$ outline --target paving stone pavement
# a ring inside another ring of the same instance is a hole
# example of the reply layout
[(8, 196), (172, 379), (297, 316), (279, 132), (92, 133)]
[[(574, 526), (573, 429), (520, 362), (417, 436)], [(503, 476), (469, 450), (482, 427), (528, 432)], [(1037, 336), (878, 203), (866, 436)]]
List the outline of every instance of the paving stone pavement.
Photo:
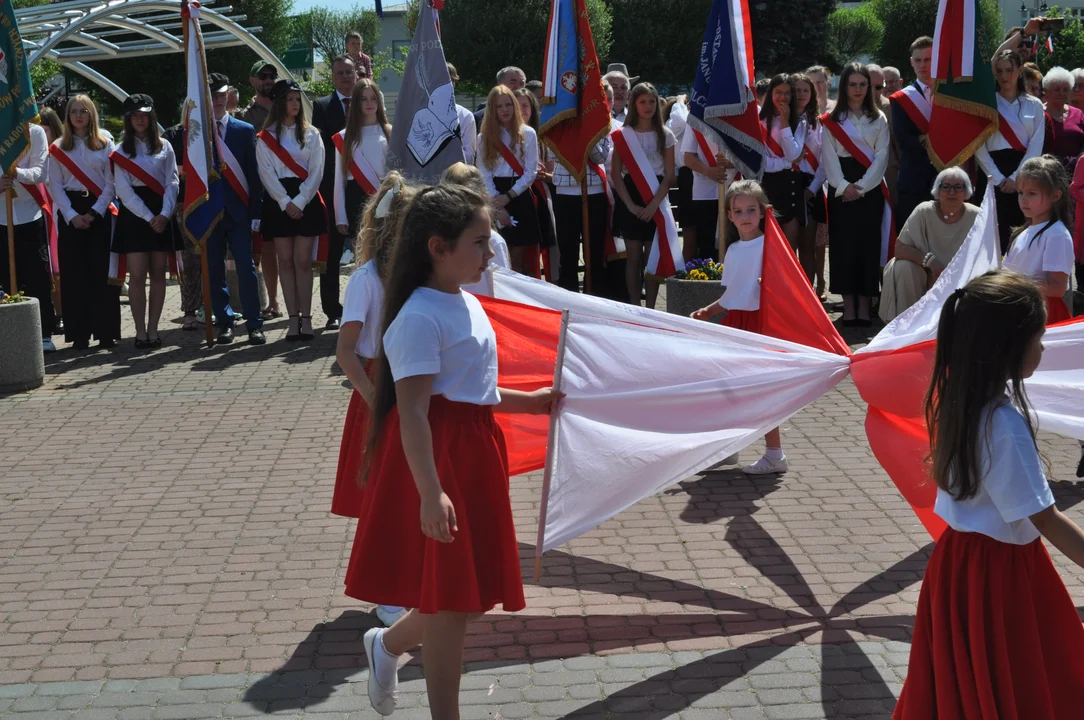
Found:
[[(0, 718), (33, 718), (376, 717), (367, 703), (361, 633), (377, 623), (368, 608), (341, 594), (354, 523), (328, 514), (347, 391), (333, 359), (335, 334), (319, 332), (312, 345), (284, 344), (285, 320), (268, 323), (268, 345), (200, 348), (198, 333), (163, 332), (164, 348), (139, 354), (127, 339), (116, 352), (63, 350), (49, 358), (46, 384), (33, 392), (0, 399)], [(750, 479), (727, 467), (690, 478), (544, 557), (542, 582), (531, 583), (540, 474), (513, 478), (512, 493), (529, 606), (518, 614), (492, 613), (469, 627), (463, 718), (689, 719), (888, 718), (903, 680), (919, 584), (931, 545), (928, 537), (869, 451), (863, 432), (864, 406), (849, 379), (783, 425), (792, 471), (781, 479)], [(1078, 450), (1074, 442), (1043, 434), (1040, 445), (1051, 466), (1059, 506), (1080, 522), (1084, 486), (1072, 480)], [(428, 718), (417, 658), (403, 669), (402, 718)], [(1054, 558), (1077, 604), (1084, 602), (1084, 574), (1054, 550)], [(166, 317), (179, 316), (177, 287), (169, 287)]]

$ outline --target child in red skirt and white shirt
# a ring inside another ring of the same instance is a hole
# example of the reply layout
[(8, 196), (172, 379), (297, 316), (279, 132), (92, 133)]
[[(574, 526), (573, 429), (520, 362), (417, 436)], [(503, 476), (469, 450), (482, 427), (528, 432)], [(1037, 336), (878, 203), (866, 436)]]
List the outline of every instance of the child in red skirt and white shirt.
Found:
[[(707, 320), (725, 310), (722, 325), (761, 334), (760, 301), (760, 281), (762, 274), (765, 220), (770, 207), (765, 193), (758, 183), (750, 179), (732, 183), (726, 194), (726, 208), (727, 220), (723, 239), (725, 251), (721, 283), (726, 289), (718, 301), (691, 314), (694, 319)], [(782, 449), (779, 428), (774, 428), (766, 434), (766, 454), (754, 464), (743, 467), (743, 472), (752, 475), (780, 474), (788, 471), (788, 463)]]
[(1044, 538), (1084, 568), (1084, 531), (1057, 510), (1038, 451), (1023, 381), (1040, 365), (1046, 313), (1044, 297), (1030, 279), (1016, 273), (995, 271), (975, 279), (953, 294), (941, 313), (933, 374), (926, 402), (926, 419), (931, 435), (932, 476), (938, 486), (935, 511), (949, 526), (937, 541), (923, 580), (914, 627), (908, 674), (893, 716), (897, 720), (928, 720), (932, 718), (1042, 718), (1046, 720), (1076, 720), (1084, 710), (1084, 628), (1073, 602), (1039, 536)]
[[(369, 201), (364, 212), (362, 228), (356, 240), (355, 253), (361, 263), (351, 276), (346, 288), (341, 328), (338, 337), (336, 357), (338, 364), (354, 387), (343, 430), (331, 512), (344, 517), (357, 518), (360, 512), (362, 489), (360, 484), (363, 450), (366, 441), (370, 410), (374, 397), (374, 386), (371, 379), (372, 360), (378, 353), (384, 306), (384, 287), (398, 223), (414, 192), (394, 170), (386, 177), (378, 191)], [(377, 618), (386, 626), (390, 626), (407, 612), (403, 607), (379, 605), (376, 609)]]
[(525, 606), (509, 489), (507, 450), (493, 411), (548, 414), (561, 395), (549, 388), (530, 393), (499, 389), (495, 333), (479, 301), (460, 287), (479, 281), (491, 257), (489, 199), (457, 185), (420, 190), (405, 213), (386, 286), (383, 350), (376, 363), (376, 396), (362, 474), (367, 479), (346, 580), (346, 594), (364, 601), (415, 608), (388, 630), (372, 629), (363, 636), (370, 669), (368, 692), (375, 711), (390, 716), (396, 705), (398, 656), (421, 643), (431, 715), (436, 719), (456, 719), (466, 622), (500, 604), (509, 612)]

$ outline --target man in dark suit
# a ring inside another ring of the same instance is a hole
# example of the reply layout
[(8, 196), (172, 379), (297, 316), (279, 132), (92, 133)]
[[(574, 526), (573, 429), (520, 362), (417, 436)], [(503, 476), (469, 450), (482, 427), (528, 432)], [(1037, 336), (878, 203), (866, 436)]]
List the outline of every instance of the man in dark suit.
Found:
[(904, 88), (891, 97), (891, 115), (890, 124), (894, 140), (899, 150), (898, 160), (899, 166), (896, 187), (897, 199), (894, 218), (896, 229), (900, 230), (917, 205), (928, 200), (937, 172), (931, 162), (922, 138), (928, 131), (929, 112), (933, 98), (931, 79), (933, 40), (924, 35), (913, 42), (911, 48), (911, 64), (917, 78), (913, 84)]
[(210, 77), (214, 117), (214, 131), (232, 157), (232, 162), (223, 157), (224, 174), (236, 167), (247, 186), (247, 202), (234, 188), (232, 183), (225, 178), (225, 204), (223, 217), (207, 242), (210, 288), (213, 310), (218, 328), (218, 342), (226, 344), (233, 342), (235, 316), (229, 304), (229, 292), (225, 276), (226, 252), (228, 248), (235, 262), (244, 317), (250, 344), (259, 345), (266, 343), (259, 299), (258, 280), (252, 253), (252, 233), (258, 230), (263, 190), (259, 177), (255, 150), (256, 136), (253, 126), (229, 115), (226, 111), (229, 81), (224, 74), (212, 73)]
[[(320, 130), (325, 150), (324, 172), (320, 191), (325, 203), (330, 221), (335, 218), (334, 198), (335, 148), (332, 138), (344, 128), (352, 90), (357, 79), (354, 61), (347, 55), (339, 55), (332, 60), (333, 83), (336, 89), (331, 95), (316, 100), (313, 104), (313, 125)], [(320, 289), (322, 310), (328, 318), (326, 329), (338, 329), (343, 310), (339, 297), (340, 281), (339, 277), (340, 263), (344, 245), (344, 237), (338, 233), (336, 225), (329, 221), (329, 248), (326, 270), (321, 276)]]

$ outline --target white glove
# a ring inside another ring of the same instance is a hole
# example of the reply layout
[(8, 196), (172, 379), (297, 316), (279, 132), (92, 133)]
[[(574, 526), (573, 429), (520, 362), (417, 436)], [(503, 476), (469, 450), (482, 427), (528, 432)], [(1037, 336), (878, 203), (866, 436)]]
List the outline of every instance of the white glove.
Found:
[(258, 218), (251, 221), (251, 231), (255, 233), (259, 233), (260, 231), (261, 222)]

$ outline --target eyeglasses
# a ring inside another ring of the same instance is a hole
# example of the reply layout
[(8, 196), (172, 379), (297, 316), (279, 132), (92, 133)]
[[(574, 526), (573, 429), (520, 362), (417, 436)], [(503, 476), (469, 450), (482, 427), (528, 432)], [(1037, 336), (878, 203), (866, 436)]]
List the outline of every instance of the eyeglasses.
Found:
[(885, 89), (885, 85), (881, 84), (882, 85), (875, 85), (874, 88), (877, 91), (882, 91)]
[(261, 80), (272, 80), (277, 79), (277, 72), (273, 72), (271, 73), (260, 73), (257, 77)]
[(81, 108), (74, 108), (69, 111), (69, 116), (77, 116), (88, 115), (90, 114), (88, 110)]
[(939, 191), (947, 193), (960, 193), (964, 192), (965, 188), (962, 184), (941, 184), (939, 187)]

